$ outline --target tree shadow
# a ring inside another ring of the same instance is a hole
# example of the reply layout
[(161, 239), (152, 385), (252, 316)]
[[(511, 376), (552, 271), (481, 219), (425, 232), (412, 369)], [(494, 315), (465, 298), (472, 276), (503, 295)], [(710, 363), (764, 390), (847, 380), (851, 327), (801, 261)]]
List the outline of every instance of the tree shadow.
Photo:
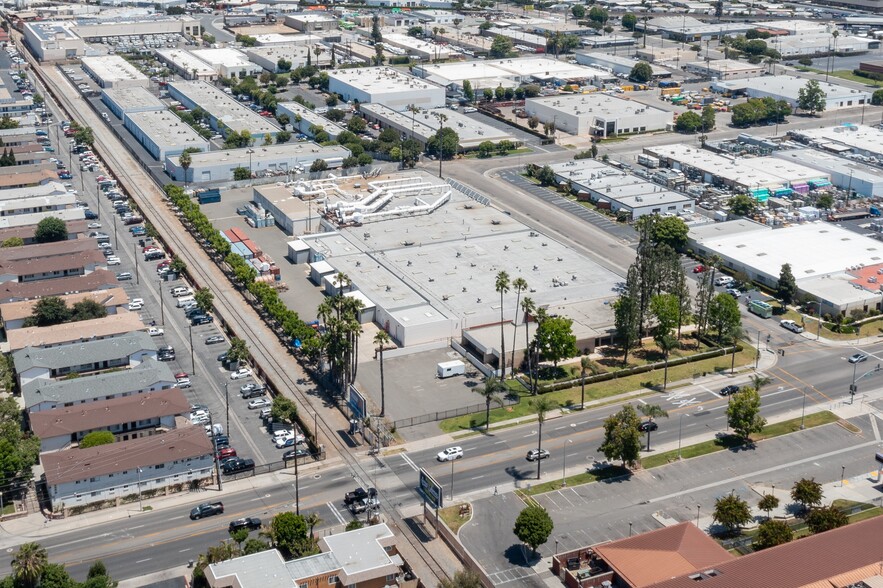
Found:
[(413, 517), (403, 519), (405, 523), (414, 535), (422, 543), (427, 543), (433, 540), (435, 537), (429, 534), (428, 529), (432, 524), (429, 520), (424, 523), (417, 520)]
[(534, 556), (530, 548), (520, 543), (516, 543), (508, 547), (503, 553), (509, 563), (514, 566), (530, 567), (541, 558), (538, 555)]
[(505, 468), (505, 472), (516, 481), (531, 480), (535, 480), (535, 470), (525, 471), (515, 466), (509, 466)]

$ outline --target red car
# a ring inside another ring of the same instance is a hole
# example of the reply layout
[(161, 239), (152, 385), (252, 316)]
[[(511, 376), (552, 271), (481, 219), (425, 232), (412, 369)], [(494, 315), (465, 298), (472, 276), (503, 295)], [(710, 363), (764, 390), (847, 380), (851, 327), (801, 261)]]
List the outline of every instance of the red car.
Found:
[(700, 273), (705, 272), (707, 268), (703, 265), (698, 265), (693, 268), (693, 273)]
[(187, 378), (188, 376), (189, 375), (185, 372), (178, 372), (180, 373), (176, 373), (174, 376), (176, 380), (179, 379)]
[(170, 260), (166, 260), (161, 262), (157, 265), (157, 269), (159, 269), (170, 266), (171, 262)]
[(235, 449), (231, 447), (226, 447), (218, 450), (218, 459), (223, 459), (231, 457), (237, 457), (237, 453)]

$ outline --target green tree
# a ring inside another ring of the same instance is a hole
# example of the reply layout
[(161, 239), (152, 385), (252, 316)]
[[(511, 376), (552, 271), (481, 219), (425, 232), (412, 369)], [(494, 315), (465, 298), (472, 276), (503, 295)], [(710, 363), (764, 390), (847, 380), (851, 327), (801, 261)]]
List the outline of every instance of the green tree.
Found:
[(701, 129), (704, 133), (713, 130), (716, 125), (716, 110), (710, 105), (704, 107), (701, 112)]
[(585, 379), (588, 371), (592, 370), (593, 365), (591, 359), (587, 356), (582, 356), (580, 359), (580, 373), (581, 395), (580, 411), (585, 408)]
[(385, 346), (389, 344), (391, 340), (390, 335), (383, 329), (378, 330), (374, 338), (374, 343), (376, 346), (376, 351), (379, 356), (380, 378), (381, 400), (381, 409), (379, 415), (381, 418), (385, 416), (385, 391), (384, 368), (384, 352)]
[(463, 91), (464, 98), (469, 102), (474, 102), (475, 98), (475, 94), (470, 80), (464, 80), (462, 87)]
[(25, 324), (26, 327), (36, 326), (41, 327), (50, 326), (70, 321), (71, 312), (64, 301), (59, 297), (53, 296), (49, 296), (39, 299), (34, 305), (31, 316), (26, 319)]
[(309, 171), (312, 173), (321, 172), (327, 170), (328, 166), (327, 162), (323, 159), (317, 159), (312, 162)]
[(653, 214), (642, 216), (636, 222), (636, 226), (639, 228), (646, 225), (649, 235), (650, 242), (654, 245), (667, 245), (676, 251), (680, 251), (686, 246), (689, 228), (681, 218), (676, 216), (665, 217)]
[(287, 143), (290, 141), (292, 134), (288, 131), (283, 131), (279, 131), (276, 135), (275, 140), (276, 144), (282, 144)]
[(236, 544), (239, 545), (240, 551), (243, 543), (248, 539), (249, 535), (249, 530), (246, 528), (229, 529), (228, 532), (231, 537)]
[(883, 89), (879, 89), (874, 92), (871, 99), (871, 105), (883, 105)]
[(688, 111), (679, 115), (675, 124), (675, 127), (678, 132), (687, 133), (694, 133), (702, 128), (702, 117), (694, 111)]
[(728, 423), (735, 433), (743, 439), (749, 440), (751, 434), (760, 432), (766, 424), (766, 419), (760, 416), (761, 399), (758, 391), (750, 387), (744, 387), (731, 397), (727, 407), (727, 413)]
[(495, 290), (500, 296), (500, 321), (501, 351), (498, 366), (499, 366), (501, 379), (505, 379), (506, 375), (505, 331), (504, 304), (504, 295), (509, 292), (511, 283), (508, 273), (504, 271), (497, 272), (495, 280)]
[(479, 157), (483, 158), (487, 158), (492, 156), (495, 150), (495, 146), (493, 142), (489, 141), (484, 141), (479, 144), (477, 149)]
[(830, 210), (834, 204), (834, 200), (832, 195), (828, 193), (822, 193), (816, 200), (816, 205), (820, 208), (824, 210)]
[(608, 417), (604, 422), (604, 440), (599, 449), (608, 460), (621, 460), (624, 467), (635, 467), (640, 454), (641, 446), (640, 419), (632, 404), (625, 404), (620, 411)]
[(443, 127), (429, 139), (426, 145), (426, 149), (427, 153), (446, 159), (450, 159), (457, 153), (459, 146), (459, 135), (452, 129), (448, 127)]
[(48, 563), (48, 556), (46, 550), (38, 543), (30, 542), (21, 545), (18, 550), (14, 553), (11, 561), (12, 575), (13, 579), (26, 588), (32, 588), (36, 587), (39, 579)]
[(607, 10), (602, 8), (598, 6), (592, 6), (588, 14), (589, 20), (593, 21), (600, 24), (606, 23), (609, 18), (609, 14)]
[(773, 494), (765, 494), (758, 502), (758, 508), (766, 512), (767, 513), (767, 517), (769, 520), (771, 511), (779, 507), (780, 502), (778, 498)]
[(827, 95), (821, 88), (817, 80), (809, 80), (803, 88), (800, 88), (798, 94), (797, 107), (804, 111), (808, 111), (812, 117), (818, 112), (824, 112), (826, 105), (826, 99)]
[(831, 506), (819, 506), (811, 509), (804, 519), (811, 533), (816, 534), (835, 529), (847, 525), (849, 521), (847, 516), (840, 510)]
[(353, 519), (347, 523), (346, 528), (345, 526), (345, 531), (350, 531), (357, 530), (363, 528), (364, 524), (361, 520), (357, 519)]
[[(669, 416), (668, 412), (658, 405), (652, 404), (640, 404), (639, 407), (640, 412), (651, 422), (659, 418), (668, 418)], [(648, 426), (647, 433), (647, 451), (649, 452), (651, 447), (650, 442), (650, 429)]]
[(379, 17), (379, 16), (376, 12), (372, 17), (371, 40), (376, 44), (382, 42), (383, 39)]
[(93, 431), (84, 436), (79, 444), (79, 448), (83, 449), (103, 445), (115, 443), (115, 438), (112, 432), (108, 431)]
[(194, 292), (194, 298), (198, 308), (204, 312), (209, 312), (213, 307), (213, 302), (214, 296), (212, 292), (209, 288), (200, 288)]
[(822, 504), (823, 494), (822, 485), (813, 478), (802, 478), (793, 485), (791, 492), (791, 496), (792, 500), (800, 505), (804, 511), (817, 507)]
[(40, 588), (80, 588), (81, 585), (76, 582), (68, 573), (65, 569), (63, 565), (59, 564), (47, 563), (43, 569), (40, 578), (39, 584)]
[(439, 588), (482, 588), (483, 586), (481, 579), (477, 573), (468, 568), (464, 568), (455, 572), (451, 579), (445, 578), (439, 582)]
[(247, 362), (249, 358), (249, 354), (246, 342), (240, 338), (234, 337), (230, 341), (230, 348), (227, 356), (229, 362), (241, 362), (239, 363)]
[(528, 125), (531, 130), (535, 130), (539, 125), (540, 123), (540, 119), (536, 116), (531, 116), (528, 120)]
[(790, 526), (786, 522), (772, 519), (768, 519), (760, 523), (757, 533), (752, 544), (755, 551), (761, 550), (787, 543), (793, 540), (793, 532)]
[(543, 360), (552, 362), (556, 369), (559, 362), (564, 359), (576, 356), (579, 352), (576, 346), (576, 339), (572, 329), (573, 322), (571, 318), (557, 316), (548, 318), (540, 323), (536, 330), (534, 337), (534, 345)]
[(546, 543), (553, 530), (554, 526), (553, 522), (546, 509), (538, 505), (532, 505), (524, 508), (519, 514), (515, 522), (513, 530), (514, 533), (522, 543), (526, 544), (532, 549), (535, 555), (538, 547)]
[(78, 321), (102, 318), (107, 317), (107, 308), (97, 300), (87, 299), (75, 303), (71, 308), (70, 320), (74, 322)]
[(502, 35), (495, 35), (493, 39), (489, 53), (490, 57), (495, 58), (503, 58), (508, 56), (512, 52), (513, 44), (510, 39)]
[(571, 12), (574, 17), (578, 19), (583, 19), (586, 15), (586, 10), (584, 6), (579, 4), (576, 4), (571, 7)]
[(277, 62), (277, 71), (282, 72), (289, 72), (292, 66), (292, 62), (284, 58), (280, 57)]
[(24, 245), (23, 239), (19, 237), (10, 237), (2, 242), (2, 244), (0, 244), (0, 248), (4, 248), (19, 247)]
[(102, 560), (96, 560), (90, 567), (87, 573), (87, 578), (90, 579), (98, 577), (109, 577), (109, 575), (106, 566)]
[(4, 130), (13, 129), (19, 128), (19, 122), (13, 119), (7, 114), (3, 114), (0, 118), (0, 130)]
[(293, 401), (286, 397), (281, 395), (277, 395), (273, 399), (271, 407), (271, 416), (275, 422), (280, 422), (292, 425), (296, 424), (298, 410), (296, 405)]
[(645, 61), (640, 61), (634, 65), (629, 75), (629, 80), (638, 83), (648, 83), (652, 78), (652, 68), (650, 64)]
[(738, 216), (749, 216), (753, 214), (757, 207), (756, 200), (750, 196), (745, 194), (737, 194), (728, 200), (728, 204), (732, 213)]
[(76, 130), (73, 136), (76, 142), (80, 144), (84, 144), (90, 146), (90, 147), (94, 145), (94, 133), (90, 127), (86, 126), (87, 127), (81, 127)]
[(64, 221), (57, 217), (50, 216), (41, 220), (37, 225), (34, 238), (37, 243), (45, 243), (63, 241), (68, 239), (68, 230)]
[(485, 430), (488, 431), (490, 423), (490, 407), (492, 403), (502, 406), (503, 402), (502, 398), (500, 394), (509, 391), (502, 379), (492, 374), (485, 378), (483, 385), (474, 389), (476, 393), (480, 394), (484, 398), (486, 406), (486, 426)]
[(625, 287), (621, 292), (619, 297), (614, 303), (614, 322), (616, 338), (623, 349), (623, 365), (627, 365), (629, 351), (640, 341), (640, 311), (638, 299), (638, 287), (636, 279), (636, 272), (631, 267), (627, 275)]
[(354, 133), (363, 133), (367, 128), (367, 123), (363, 117), (357, 116), (353, 116), (347, 124), (347, 130)]
[(249, 169), (245, 167), (239, 166), (233, 169), (233, 179), (236, 181), (240, 181), (249, 180), (251, 177), (251, 173)]
[(184, 182), (186, 187), (188, 181), (188, 171), (192, 164), (192, 158), (189, 152), (185, 150), (179, 157), (179, 164), (182, 169), (184, 173)]
[(269, 530), (269, 535), (275, 546), (281, 550), (287, 556), (286, 559), (299, 556), (304, 550), (304, 546), (310, 541), (307, 534), (307, 525), (303, 517), (292, 512), (288, 511), (277, 515), (272, 519)]
[(726, 528), (731, 533), (738, 531), (740, 527), (750, 522), (753, 519), (748, 503), (735, 494), (729, 494), (716, 499), (713, 515), (714, 520)]
[(271, 549), (271, 545), (265, 541), (255, 538), (250, 538), (246, 540), (242, 550), (243, 555), (249, 555)]
[(776, 288), (776, 295), (781, 301), (783, 305), (790, 305), (796, 298), (798, 291), (796, 280), (793, 274), (790, 264), (786, 263), (782, 265)]
[(623, 15), (621, 21), (623, 28), (630, 30), (634, 30), (637, 23), (637, 18), (635, 14), (628, 12)]

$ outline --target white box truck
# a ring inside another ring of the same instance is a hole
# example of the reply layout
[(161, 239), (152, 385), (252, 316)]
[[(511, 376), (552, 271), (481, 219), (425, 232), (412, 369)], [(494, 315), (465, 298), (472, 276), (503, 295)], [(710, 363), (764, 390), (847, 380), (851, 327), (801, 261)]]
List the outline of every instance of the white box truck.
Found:
[(458, 360), (453, 361), (443, 362), (437, 364), (437, 378), (442, 379), (457, 375), (461, 375), (465, 374), (465, 364)]

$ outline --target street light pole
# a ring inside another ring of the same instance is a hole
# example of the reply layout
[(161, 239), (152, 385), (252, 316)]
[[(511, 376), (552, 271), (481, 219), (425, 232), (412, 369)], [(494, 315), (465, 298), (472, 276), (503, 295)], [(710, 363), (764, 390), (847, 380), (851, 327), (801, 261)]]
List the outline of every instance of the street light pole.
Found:
[(700, 528), (700, 522), (699, 524), (700, 516), (701, 505), (697, 505), (697, 511), (696, 524), (697, 528)]
[(138, 480), (138, 489), (139, 507), (139, 511), (143, 511), (142, 497), (141, 488), (141, 475), (142, 471), (140, 467), (137, 468)]
[(801, 422), (800, 429), (804, 431), (805, 425), (805, 412), (807, 392), (807, 388), (804, 388), (803, 393), (802, 409)]
[(192, 375), (195, 375), (195, 369), (194, 352), (192, 336), (192, 324), (188, 325), (189, 337), (190, 348), (191, 360), (191, 369)]
[(252, 166), (252, 155), (254, 154), (254, 150), (250, 148), (245, 152), (249, 155), (249, 170), (250, 174), (249, 181), (250, 179), (250, 184), (253, 184), (253, 180), (252, 177), (253, 173)]

